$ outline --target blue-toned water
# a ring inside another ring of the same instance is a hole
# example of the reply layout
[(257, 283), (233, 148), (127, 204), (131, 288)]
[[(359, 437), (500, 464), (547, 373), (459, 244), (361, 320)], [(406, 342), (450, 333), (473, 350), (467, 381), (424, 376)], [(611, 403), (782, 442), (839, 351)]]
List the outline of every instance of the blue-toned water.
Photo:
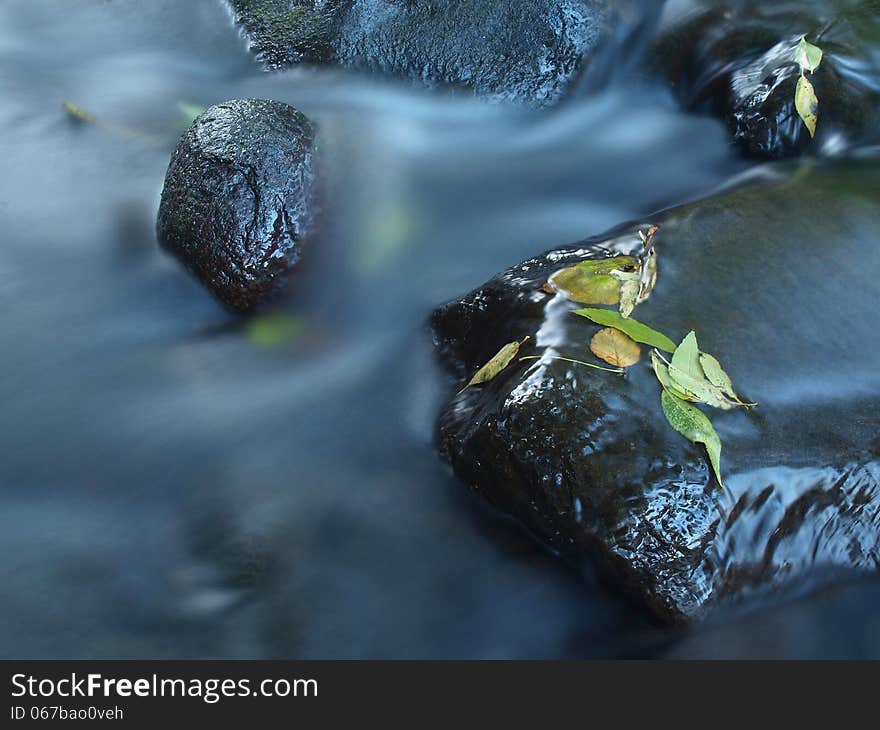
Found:
[[(220, 1), (6, 0), (0, 7), (0, 336), (0, 655), (20, 657), (550, 657), (657, 655), (677, 642), (591, 577), (576, 575), (469, 494), (434, 453), (432, 431), (443, 388), (424, 323), (431, 309), (526, 256), (713, 190), (744, 170), (717, 121), (685, 115), (660, 87), (619, 82), (603, 92), (581, 93), (551, 112), (489, 104), (323, 69), (266, 74), (254, 63)], [(288, 101), (319, 123), (334, 234), (312, 254), (311, 270), (294, 280), (295, 295), (282, 314), (282, 336), (261, 337), (259, 328), (231, 317), (155, 243), (154, 220), (165, 169), (190, 108), (241, 96)], [(71, 102), (90, 122), (63, 110)]]

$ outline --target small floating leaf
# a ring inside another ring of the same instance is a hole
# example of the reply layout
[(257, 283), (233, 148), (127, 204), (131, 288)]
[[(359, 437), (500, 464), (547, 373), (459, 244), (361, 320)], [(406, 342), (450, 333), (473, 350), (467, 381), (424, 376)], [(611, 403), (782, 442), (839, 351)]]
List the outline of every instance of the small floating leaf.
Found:
[(283, 313), (274, 313), (255, 317), (249, 321), (246, 328), (247, 334), (251, 342), (258, 347), (269, 348), (275, 347), (292, 342), (301, 334), (305, 326), (301, 318)]
[(610, 305), (617, 304), (619, 300), (620, 283), (609, 274), (597, 274), (588, 273), (576, 266), (558, 271), (547, 281), (552, 291), (559, 292), (572, 301), (584, 304), (597, 304)]
[(675, 350), (668, 368), (669, 377), (686, 400), (704, 403), (708, 405), (726, 410), (735, 407), (738, 403), (728, 399), (720, 388), (707, 379), (701, 364), (701, 355), (695, 333), (691, 331), (685, 337)]
[(570, 268), (576, 268), (590, 274), (609, 274), (616, 271), (625, 272), (636, 272), (638, 263), (633, 256), (617, 256), (615, 257), (596, 259), (591, 259), (579, 262)]
[(597, 357), (614, 366), (627, 367), (636, 363), (640, 359), (641, 350), (636, 342), (618, 329), (610, 328), (604, 328), (594, 335), (590, 343), (590, 349)]
[(677, 431), (693, 442), (703, 444), (706, 448), (712, 468), (719, 485), (723, 485), (720, 470), (721, 441), (707, 416), (694, 406), (681, 399), (668, 390), (664, 389), (661, 396), (662, 409), (670, 425)]
[(818, 47), (806, 41), (805, 37), (802, 37), (796, 48), (796, 60), (803, 70), (809, 70), (812, 74), (819, 66), (823, 56), (823, 51)]
[(91, 123), (95, 121), (95, 117), (91, 114), (78, 106), (66, 100), (62, 105), (63, 109), (72, 117), (83, 122)]
[(678, 369), (674, 365), (670, 365), (668, 369), (669, 376), (678, 389), (689, 397), (685, 399), (703, 403), (710, 406), (726, 410), (736, 407), (738, 403), (727, 398), (720, 389), (714, 385), (703, 376), (699, 377), (694, 377), (689, 374)]
[(511, 363), (518, 354), (522, 345), (530, 339), (527, 335), (522, 341), (514, 341), (506, 344), (484, 365), (477, 371), (464, 388), (460, 392), (471, 386), (484, 383), (492, 380)]
[(631, 317), (625, 318), (618, 312), (607, 310), (591, 308), (585, 308), (573, 311), (574, 313), (605, 327), (612, 327), (621, 331), (637, 342), (671, 353), (676, 349), (673, 341), (666, 336)]
[(638, 279), (623, 281), (620, 286), (620, 297), (619, 312), (623, 318), (628, 318), (634, 309), (637, 303), (640, 285)]
[(818, 114), (818, 101), (812, 84), (806, 77), (802, 76), (798, 80), (795, 95), (795, 106), (798, 113), (809, 132), (811, 137), (815, 136)]
[(711, 355), (704, 353), (700, 353), (700, 362), (707, 379), (725, 395), (740, 405), (747, 407), (758, 405), (754, 403), (746, 403), (738, 396), (734, 390), (731, 378), (723, 369), (717, 359)]
[(675, 349), (670, 364), (671, 366), (695, 379), (703, 379), (704, 375), (699, 360), (699, 354), (700, 354), (695, 332), (691, 330), (683, 339)]
[[(695, 333), (691, 330), (677, 347), (668, 365), (667, 374), (676, 389), (676, 395), (686, 400), (704, 403), (711, 406), (727, 410), (740, 405), (744, 406), (753, 404), (745, 404), (733, 393), (732, 384), (716, 359), (700, 352)], [(703, 368), (704, 362), (709, 364), (714, 380), (708, 377)]]
[(584, 304), (599, 304), (612, 305), (618, 303), (620, 286), (617, 276), (627, 273), (631, 276), (636, 277), (637, 260), (629, 255), (602, 259), (593, 259), (584, 261), (556, 272), (548, 279), (545, 289), (551, 293), (559, 292), (572, 301)]
[(656, 376), (663, 388), (671, 392), (684, 400), (690, 400), (689, 395), (682, 392), (670, 378), (668, 370), (668, 365), (658, 356), (656, 352), (651, 353), (652, 366)]

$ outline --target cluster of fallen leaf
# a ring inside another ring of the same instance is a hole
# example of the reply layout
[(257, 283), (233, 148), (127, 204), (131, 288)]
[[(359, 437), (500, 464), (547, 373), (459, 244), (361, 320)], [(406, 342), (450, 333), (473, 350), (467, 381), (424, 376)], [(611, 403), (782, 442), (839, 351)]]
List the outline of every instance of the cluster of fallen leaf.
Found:
[[(621, 256), (583, 262), (554, 273), (543, 288), (546, 292), (560, 294), (577, 303), (619, 305), (619, 311), (596, 308), (581, 308), (572, 312), (603, 327), (590, 340), (590, 350), (597, 357), (615, 367), (610, 368), (568, 357), (550, 357), (621, 375), (641, 358), (640, 343), (652, 347), (651, 358), (653, 370), (662, 388), (661, 403), (664, 415), (674, 429), (694, 443), (704, 444), (717, 482), (722, 485), (720, 466), (721, 442), (709, 418), (693, 404), (697, 403), (726, 410), (737, 407), (749, 408), (756, 404), (744, 402), (736, 393), (731, 380), (715, 357), (700, 351), (695, 332), (689, 332), (677, 347), (669, 337), (630, 317), (634, 308), (650, 296), (657, 278), (657, 260), (653, 239), (658, 229), (653, 225), (646, 233), (638, 232), (644, 246), (641, 257)], [(470, 380), (463, 389), (490, 381), (511, 364), (530, 337), (505, 344)], [(525, 356), (518, 360), (543, 360), (545, 356)]]

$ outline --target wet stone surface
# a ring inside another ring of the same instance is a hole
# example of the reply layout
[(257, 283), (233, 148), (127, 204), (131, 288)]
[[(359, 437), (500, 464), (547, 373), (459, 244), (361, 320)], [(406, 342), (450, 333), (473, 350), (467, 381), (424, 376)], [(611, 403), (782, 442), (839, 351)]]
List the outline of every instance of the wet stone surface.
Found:
[[(876, 368), (880, 319), (873, 294), (880, 271), (876, 232), (880, 223), (880, 173), (875, 163), (803, 170), (786, 182), (766, 183), (676, 209), (598, 237), (527, 260), (434, 312), (433, 325), (439, 356), (455, 379), (454, 392), (506, 342), (532, 337), (522, 354), (546, 356), (542, 360), (515, 362), (491, 382), (454, 394), (440, 415), (437, 441), (459, 477), (499, 508), (513, 516), (566, 559), (596, 561), (621, 588), (663, 620), (682, 621), (704, 616), (710, 608), (798, 585), (817, 570), (876, 570), (880, 556), (880, 387)], [(741, 393), (760, 404), (754, 411), (713, 411), (709, 414), (722, 441), (723, 490), (714, 480), (702, 447), (690, 443), (667, 424), (660, 408), (660, 391), (646, 355), (622, 377), (553, 359), (555, 355), (592, 360), (586, 345), (599, 326), (571, 313), (578, 305), (540, 290), (550, 274), (579, 260), (635, 252), (640, 244), (636, 232), (657, 223), (660, 277), (652, 296), (633, 316), (678, 340), (691, 328), (697, 331), (702, 348), (724, 363)]]
[[(880, 85), (880, 61), (875, 50), (880, 34), (880, 3), (875, 0), (842, 0), (838, 2), (799, 2), (735, 2), (720, 8), (716, 3), (701, 3), (702, 9), (666, 31), (656, 43), (651, 66), (667, 76), (684, 105), (694, 110), (717, 112), (726, 122), (733, 139), (747, 155), (760, 158), (783, 158), (807, 152), (839, 153), (846, 146), (877, 142), (878, 136), (877, 102)], [(819, 120), (814, 141), (796, 112), (794, 104), (795, 88), (801, 72), (793, 51), (803, 35), (825, 53), (818, 69), (808, 76), (819, 100)]]
[(282, 287), (299, 260), (303, 246), (316, 227), (317, 203), (315, 132), (309, 120), (296, 109), (281, 102), (255, 99), (239, 99), (212, 106), (200, 115), (180, 139), (167, 170), (158, 217), (157, 232), (160, 245), (175, 256), (228, 308), (238, 311), (248, 311), (271, 299)]
[(481, 96), (545, 105), (559, 100), (582, 71), (590, 52), (602, 37), (609, 13), (605, 0), (367, 0), (328, 0), (322, 4), (309, 0), (229, 0), (234, 17), (247, 36), (252, 50), (267, 67), (276, 69), (303, 63), (330, 63), (374, 73), (409, 79), (429, 87), (464, 87)]

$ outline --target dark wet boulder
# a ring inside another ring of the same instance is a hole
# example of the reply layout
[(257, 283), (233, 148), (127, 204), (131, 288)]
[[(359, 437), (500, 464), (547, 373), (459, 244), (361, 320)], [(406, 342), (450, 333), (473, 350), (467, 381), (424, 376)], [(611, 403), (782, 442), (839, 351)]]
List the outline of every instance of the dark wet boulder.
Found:
[[(788, 157), (808, 151), (834, 153), (853, 144), (875, 143), (878, 138), (878, 110), (880, 82), (880, 0), (799, 0), (776, 3), (736, 0), (724, 4), (703, 3), (700, 10), (661, 34), (652, 55), (652, 66), (669, 79), (683, 103), (692, 110), (713, 112), (723, 117), (735, 141), (750, 156), (764, 158)], [(808, 76), (819, 98), (817, 136), (813, 139), (795, 110), (794, 99), (800, 68), (795, 59), (795, 48), (803, 35), (823, 50), (824, 56), (818, 69)]]
[[(438, 422), (438, 445), (461, 479), (571, 562), (595, 561), (615, 583), (662, 618), (678, 622), (702, 616), (711, 608), (796, 585), (817, 572), (876, 570), (880, 562), (880, 318), (875, 296), (880, 273), (880, 167), (874, 162), (806, 168), (791, 178), (760, 184), (683, 207), (523, 262), (435, 312), (432, 323), (439, 356), (455, 380)], [(714, 480), (702, 447), (691, 443), (669, 426), (660, 407), (660, 389), (646, 355), (622, 377), (553, 358), (561, 356), (595, 361), (587, 347), (598, 326), (571, 313), (578, 305), (542, 289), (549, 275), (578, 261), (635, 252), (641, 245), (637, 233), (658, 224), (659, 278), (652, 297), (637, 308), (633, 316), (678, 340), (693, 328), (703, 350), (718, 356), (743, 394), (760, 403), (757, 409), (710, 412), (721, 441), (724, 489)], [(515, 361), (490, 382), (458, 391), (503, 344), (530, 336), (520, 354), (542, 359)]]
[(177, 145), (167, 171), (158, 215), (157, 232), (160, 245), (180, 260), (221, 302), (234, 311), (247, 311), (270, 299), (283, 285), (300, 258), (302, 246), (314, 232), (317, 214), (315, 131), (307, 118), (295, 109), (278, 101), (243, 99), (215, 105), (199, 115)]
[(556, 102), (584, 68), (588, 55), (603, 35), (608, 16), (608, 0), (325, 0), (229, 0), (235, 19), (248, 37), (252, 49), (268, 68), (280, 68), (302, 63), (331, 63), (374, 73), (415, 80), (428, 86), (465, 87), (480, 95), (540, 104)]

